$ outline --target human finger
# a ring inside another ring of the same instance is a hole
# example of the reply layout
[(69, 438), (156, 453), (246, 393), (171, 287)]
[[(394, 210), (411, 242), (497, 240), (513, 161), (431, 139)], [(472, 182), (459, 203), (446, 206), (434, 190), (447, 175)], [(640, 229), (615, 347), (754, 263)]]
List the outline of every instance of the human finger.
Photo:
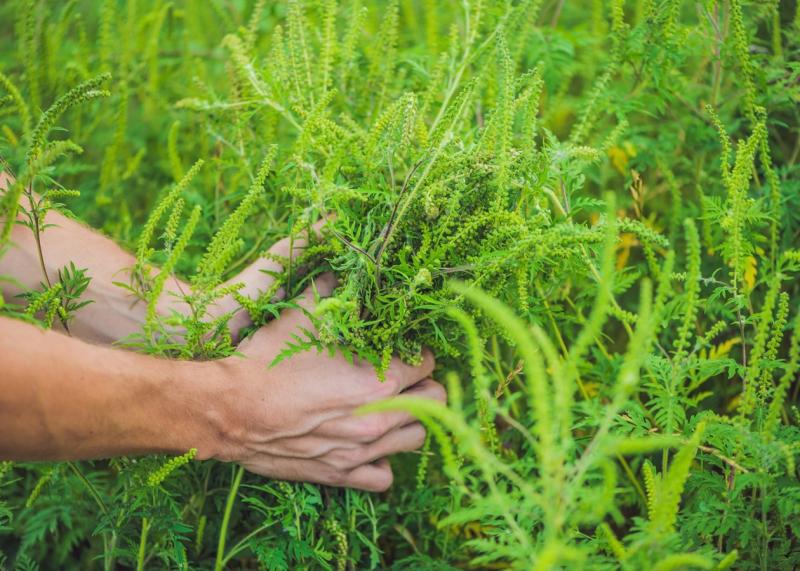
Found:
[(386, 379), (397, 384), (397, 392), (401, 392), (405, 390), (431, 375), (435, 366), (435, 360), (432, 353), (425, 348), (422, 353), (422, 362), (418, 365), (409, 365), (398, 358), (394, 358), (386, 372)]
[(360, 466), (349, 472), (343, 481), (342, 485), (346, 487), (355, 488), (373, 492), (384, 492), (392, 485), (394, 477), (389, 461), (384, 458), (370, 464), (365, 464)]
[(286, 327), (295, 328), (301, 326), (307, 329), (311, 330), (313, 326), (308, 315), (313, 312), (319, 298), (330, 297), (338, 284), (336, 277), (330, 271), (313, 278), (312, 283), (303, 291), (304, 292), (291, 301), (298, 307), (284, 311), (276, 322), (276, 324)]
[[(292, 259), (301, 253), (308, 245), (308, 231), (305, 230), (293, 237), (289, 236), (277, 241), (269, 248), (268, 252), (273, 255), (281, 258)], [(314, 236), (319, 237), (324, 226), (333, 218), (329, 216), (318, 221), (310, 227), (310, 231)]]
[[(408, 412), (402, 411), (389, 411), (362, 415), (347, 415), (338, 417), (325, 421), (314, 431), (315, 435), (321, 438), (338, 439), (354, 442), (365, 443), (376, 441), (390, 431), (414, 422), (416, 418)], [(401, 394), (433, 399), (442, 402), (446, 402), (446, 392), (444, 386), (430, 378), (427, 378), (406, 390)]]
[(417, 422), (412, 423), (396, 429), (389, 432), (374, 442), (365, 445), (360, 447), (334, 450), (329, 455), (329, 461), (336, 465), (350, 468), (371, 463), (381, 458), (401, 452), (406, 452), (415, 450), (422, 446), (425, 440), (426, 432), (421, 423)]

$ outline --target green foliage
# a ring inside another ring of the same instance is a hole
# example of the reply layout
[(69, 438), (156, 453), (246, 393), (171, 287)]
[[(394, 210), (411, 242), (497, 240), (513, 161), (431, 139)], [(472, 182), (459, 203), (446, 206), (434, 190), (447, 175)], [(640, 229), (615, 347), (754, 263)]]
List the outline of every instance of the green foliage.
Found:
[[(231, 294), (259, 326), (289, 304), (272, 299), (280, 287), (292, 298), (318, 273), (333, 270), (341, 285), (313, 314), (316, 331), (299, 331), (277, 359), (308, 350), (342, 351), (374, 363), (377, 383), (393, 354), (415, 363), (426, 346), (433, 349), (450, 393), (448, 406), (406, 396), (373, 406), (373, 410), (408, 410), (420, 418), (430, 434), (422, 454), (395, 463), (396, 484), (383, 496), (267, 480), (213, 461), (189, 462), (193, 455), (57, 464), (0, 464), (0, 550), (8, 566), (54, 568), (389, 568), (786, 569), (800, 566), (800, 518), (798, 376), (800, 370), (798, 122), (798, 14), (788, 2), (594, 2), (374, 0), (182, 2), (156, 0), (51, 3), (11, 1), (0, 7), (0, 154), (18, 180), (2, 197), (1, 254), (16, 220), (39, 237), (50, 209), (69, 210), (136, 251), (136, 265), (119, 285), (149, 307), (142, 334), (122, 341), (133, 350), (180, 359), (215, 359), (236, 351), (226, 320), (208, 312), (214, 301)], [(0, 305), (0, 312), (47, 326), (68, 322), (86, 303), (87, 272), (69, 265), (55, 281)], [(304, 250), (257, 300), (225, 280), (281, 236), (299, 236), (331, 213), (336, 214)], [(182, 275), (194, 286), (180, 299), (187, 311), (161, 316), (158, 303), (169, 275)]]

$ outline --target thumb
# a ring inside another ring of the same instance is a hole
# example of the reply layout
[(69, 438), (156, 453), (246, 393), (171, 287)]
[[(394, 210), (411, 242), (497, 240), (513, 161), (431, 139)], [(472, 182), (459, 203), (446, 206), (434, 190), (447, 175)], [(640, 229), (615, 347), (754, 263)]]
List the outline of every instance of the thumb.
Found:
[[(226, 284), (243, 283), (244, 287), (238, 292), (242, 295), (252, 298), (256, 298), (271, 287), (275, 281), (275, 275), (284, 271), (286, 263), (301, 254), (308, 245), (307, 231), (297, 236), (284, 238), (273, 244), (268, 251), (238, 274), (226, 282)], [(330, 219), (330, 217), (321, 220), (311, 226), (310, 231), (314, 236), (319, 236), (323, 227)], [(283, 299), (285, 293), (282, 287), (273, 295), (277, 299)], [(232, 297), (228, 296), (228, 304), (232, 304)]]
[[(308, 231), (305, 231), (297, 236), (284, 238), (276, 242), (269, 248), (268, 252), (275, 256), (286, 259), (294, 259), (297, 255), (301, 254), (308, 244)], [(324, 226), (330, 221), (331, 217), (327, 217), (318, 221), (309, 228), (312, 235), (319, 237)]]
[(313, 326), (308, 315), (313, 311), (318, 299), (331, 296), (338, 284), (336, 277), (330, 271), (313, 278), (311, 285), (304, 290), (303, 293), (292, 301), (298, 306), (298, 308), (286, 310), (281, 315), (278, 320), (286, 325), (294, 324), (297, 327), (305, 327), (312, 330)]
[(294, 334), (300, 334), (302, 328), (315, 333), (314, 326), (309, 316), (313, 310), (318, 298), (329, 297), (338, 285), (336, 277), (331, 273), (324, 273), (313, 280), (311, 285), (299, 296), (293, 302), (300, 307), (284, 310), (277, 319), (262, 327), (239, 345), (239, 350), (245, 354), (256, 352), (260, 354), (280, 351), (287, 340)]

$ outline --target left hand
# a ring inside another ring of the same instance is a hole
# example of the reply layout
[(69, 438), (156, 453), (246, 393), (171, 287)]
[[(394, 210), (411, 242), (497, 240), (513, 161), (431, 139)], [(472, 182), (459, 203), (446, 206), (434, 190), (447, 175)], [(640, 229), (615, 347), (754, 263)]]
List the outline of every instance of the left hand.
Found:
[[(237, 293), (252, 299), (258, 298), (274, 284), (275, 279), (272, 274), (281, 273), (284, 269), (281, 263), (273, 258), (284, 259), (293, 259), (302, 253), (309, 243), (305, 236), (297, 236), (293, 240), (289, 237), (284, 238), (275, 243), (268, 249), (269, 257), (261, 257), (239, 273), (225, 282), (222, 286), (240, 283), (245, 284)], [(232, 296), (226, 296), (217, 302), (215, 313), (219, 315), (230, 312), (236, 312), (229, 322), (229, 326), (235, 339), (241, 329), (252, 324), (249, 314), (243, 310)], [(312, 226), (312, 231), (318, 233), (329, 219), (322, 219)], [(283, 298), (285, 293), (281, 287), (273, 298), (278, 301)]]

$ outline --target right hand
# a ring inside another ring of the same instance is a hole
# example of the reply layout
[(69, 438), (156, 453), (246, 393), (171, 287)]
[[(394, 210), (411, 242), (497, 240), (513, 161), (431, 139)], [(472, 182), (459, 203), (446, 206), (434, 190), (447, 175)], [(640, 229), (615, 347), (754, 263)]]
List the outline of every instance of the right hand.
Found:
[[(394, 358), (386, 374), (386, 381), (380, 382), (371, 364), (364, 362), (349, 363), (343, 356), (307, 351), (295, 355), (272, 368), (267, 367), (285, 346), (288, 339), (302, 327), (313, 330), (309, 318), (299, 308), (282, 312), (278, 319), (262, 328), (239, 347), (245, 358), (231, 357), (223, 361), (229, 389), (225, 391), (223, 412), (218, 419), (219, 446), (213, 455), (221, 460), (237, 462), (252, 472), (279, 479), (303, 481), (375, 491), (385, 491), (393, 481), (391, 466), (386, 458), (394, 453), (418, 449), (425, 440), (425, 429), (410, 413), (387, 412), (356, 416), (353, 412), (363, 405), (402, 393), (446, 401), (445, 388), (430, 377), (434, 367), (433, 355), (426, 351), (421, 366), (409, 366)], [(315, 283), (320, 296), (330, 295), (336, 284), (332, 275), (323, 275)], [(315, 297), (309, 288), (298, 302), (306, 309), (312, 309)]]

